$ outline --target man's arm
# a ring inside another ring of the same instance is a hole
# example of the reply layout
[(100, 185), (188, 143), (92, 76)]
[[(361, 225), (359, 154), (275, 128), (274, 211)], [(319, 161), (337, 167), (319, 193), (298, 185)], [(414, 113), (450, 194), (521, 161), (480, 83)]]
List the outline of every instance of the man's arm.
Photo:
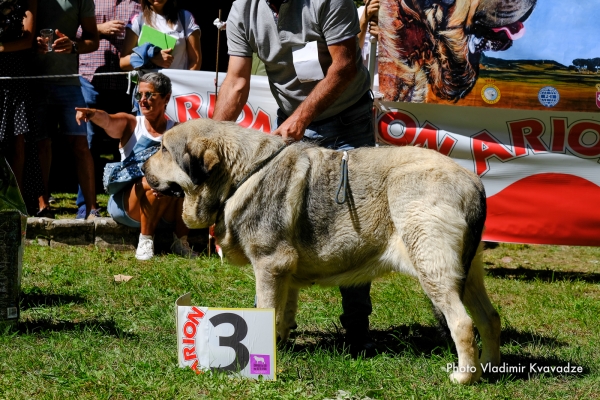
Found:
[(212, 119), (220, 121), (236, 121), (248, 99), (252, 64), (252, 58), (248, 57), (230, 56), (227, 74), (219, 92), (217, 101)]
[(201, 39), (201, 31), (196, 29), (186, 40), (187, 47), (186, 47), (188, 58), (188, 70), (200, 70), (202, 62)]
[(306, 128), (310, 123), (330, 106), (331, 106), (346, 89), (357, 74), (356, 63), (356, 55), (357, 37), (355, 36), (336, 44), (327, 46), (332, 58), (332, 63), (327, 71), (324, 79), (318, 83), (306, 99), (300, 105), (296, 110), (273, 134), (281, 136), (285, 139), (290, 139), (296, 141), (300, 140), (303, 136)]
[(82, 30), (81, 38), (75, 38), (74, 40), (77, 44), (79, 53), (82, 54), (90, 53), (97, 50), (99, 46), (99, 36), (96, 22), (95, 17), (83, 17), (80, 22)]

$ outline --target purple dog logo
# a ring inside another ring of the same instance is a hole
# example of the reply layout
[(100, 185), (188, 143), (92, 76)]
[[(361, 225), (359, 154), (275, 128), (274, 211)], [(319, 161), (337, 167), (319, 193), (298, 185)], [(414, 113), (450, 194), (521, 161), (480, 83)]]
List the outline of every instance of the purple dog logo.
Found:
[(254, 354), (250, 354), (250, 374), (270, 375), (270, 355)]

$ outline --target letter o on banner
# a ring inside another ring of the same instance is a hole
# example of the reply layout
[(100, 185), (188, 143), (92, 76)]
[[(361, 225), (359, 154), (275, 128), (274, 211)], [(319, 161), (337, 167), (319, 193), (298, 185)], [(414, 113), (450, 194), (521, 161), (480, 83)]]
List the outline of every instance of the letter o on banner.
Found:
[(382, 138), (387, 142), (391, 144), (403, 146), (411, 144), (416, 136), (417, 128), (417, 123), (409, 114), (397, 111), (385, 114), (381, 117), (378, 123), (378, 131)]
[(568, 143), (570, 148), (578, 154), (584, 157), (595, 158), (600, 156), (600, 124), (589, 121), (582, 121), (574, 124), (570, 129), (568, 137)]
[(183, 332), (186, 337), (192, 339), (190, 338), (194, 338), (196, 335), (196, 325), (190, 321), (189, 321), (185, 323), (183, 327)]

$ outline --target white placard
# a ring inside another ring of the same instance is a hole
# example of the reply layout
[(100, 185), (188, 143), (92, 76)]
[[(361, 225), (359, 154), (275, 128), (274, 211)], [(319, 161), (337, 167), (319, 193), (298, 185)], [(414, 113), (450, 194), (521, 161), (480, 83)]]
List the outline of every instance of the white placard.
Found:
[(191, 298), (189, 293), (180, 297), (176, 303), (178, 353), (179, 367), (184, 368), (190, 367), (198, 373), (210, 370), (217, 370), (252, 378), (262, 377), (268, 380), (276, 380), (276, 351), (275, 316), (274, 309), (234, 308), (219, 308), (191, 306)]
[(300, 82), (308, 82), (322, 80), (324, 77), (323, 71), (319, 61), (318, 46), (316, 41), (312, 41), (303, 46), (294, 46), (292, 49), (293, 63), (298, 78)]

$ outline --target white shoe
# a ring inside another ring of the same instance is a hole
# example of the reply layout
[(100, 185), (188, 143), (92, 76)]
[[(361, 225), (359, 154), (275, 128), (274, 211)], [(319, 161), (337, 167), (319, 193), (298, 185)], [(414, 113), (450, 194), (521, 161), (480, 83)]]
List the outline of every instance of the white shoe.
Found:
[(173, 253), (181, 256), (187, 258), (191, 258), (191, 259), (199, 257), (198, 253), (193, 251), (190, 246), (187, 240), (187, 235), (178, 239), (174, 233), (173, 235), (174, 240), (172, 246), (171, 244), (171, 249)]
[(141, 260), (147, 260), (151, 259), (154, 255), (154, 248), (153, 237), (140, 234), (138, 246), (136, 252), (136, 259)]

